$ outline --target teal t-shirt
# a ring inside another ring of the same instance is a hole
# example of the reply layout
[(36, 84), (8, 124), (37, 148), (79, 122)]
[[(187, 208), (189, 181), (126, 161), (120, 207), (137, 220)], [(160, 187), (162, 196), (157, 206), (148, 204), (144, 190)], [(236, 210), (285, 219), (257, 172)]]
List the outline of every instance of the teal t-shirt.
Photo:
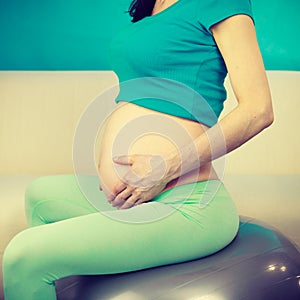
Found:
[(253, 18), (250, 0), (179, 0), (166, 9), (152, 16), (148, 16), (123, 28), (113, 39), (110, 48), (110, 59), (112, 67), (119, 79), (120, 91), (115, 102), (124, 101), (131, 102), (153, 110), (197, 121), (210, 126), (216, 123), (223, 108), (223, 103), (226, 98), (226, 91), (224, 87), (224, 80), (227, 74), (226, 66), (213, 37), (210, 27), (220, 21), (237, 14), (245, 14)]

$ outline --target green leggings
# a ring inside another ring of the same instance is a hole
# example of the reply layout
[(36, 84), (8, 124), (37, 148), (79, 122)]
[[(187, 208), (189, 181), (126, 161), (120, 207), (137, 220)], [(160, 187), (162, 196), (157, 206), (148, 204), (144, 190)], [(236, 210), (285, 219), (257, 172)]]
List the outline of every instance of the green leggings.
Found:
[[(142, 204), (126, 210), (113, 210), (107, 215), (101, 213), (88, 202), (78, 187), (75, 175), (58, 175), (38, 178), (31, 183), (26, 192), (26, 211), (28, 222), (31, 227), (21, 232), (14, 237), (6, 248), (3, 259), (3, 273), (5, 300), (52, 300), (56, 299), (55, 280), (71, 275), (92, 274), (107, 274), (125, 272), (191, 260), (206, 256), (218, 251), (230, 243), (237, 233), (239, 221), (237, 211), (228, 193), (220, 181), (214, 180), (178, 186), (159, 195), (150, 202)], [(152, 217), (154, 221), (140, 222), (132, 222), (122, 221), (122, 217), (139, 215), (140, 213)], [(186, 190), (191, 189), (193, 184), (192, 192), (182, 205), (176, 205)], [(160, 211), (174, 207), (174, 211), (161, 218), (155, 217)], [(96, 187), (94, 192), (99, 194), (99, 201), (105, 201), (104, 195)]]

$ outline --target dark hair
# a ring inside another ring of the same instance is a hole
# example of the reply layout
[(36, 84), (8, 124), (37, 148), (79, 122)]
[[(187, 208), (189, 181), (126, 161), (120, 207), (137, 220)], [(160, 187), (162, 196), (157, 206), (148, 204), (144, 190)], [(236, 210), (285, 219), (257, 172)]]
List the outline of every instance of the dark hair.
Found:
[(128, 11), (128, 12), (132, 18), (131, 22), (136, 22), (142, 19), (147, 16), (150, 16), (152, 13), (153, 8), (156, 0), (133, 0), (130, 5)]

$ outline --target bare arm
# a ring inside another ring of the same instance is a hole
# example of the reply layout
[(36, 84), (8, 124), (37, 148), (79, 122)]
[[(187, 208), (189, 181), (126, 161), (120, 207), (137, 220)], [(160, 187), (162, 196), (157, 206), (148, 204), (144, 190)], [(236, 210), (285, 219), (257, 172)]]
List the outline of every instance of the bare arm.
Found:
[[(118, 205), (120, 199), (128, 199), (120, 208), (127, 208), (144, 202), (153, 198), (165, 187), (167, 183), (194, 169), (211, 161), (237, 148), (267, 127), (273, 122), (273, 114), (270, 91), (261, 55), (257, 41), (253, 22), (249, 16), (243, 15), (235, 15), (213, 26), (212, 31), (214, 38), (227, 66), (229, 77), (239, 105), (216, 124), (189, 144), (180, 149), (180, 153), (171, 153), (164, 163), (154, 157), (140, 155), (119, 157), (115, 159), (115, 164), (127, 165), (131, 168), (139, 170), (144, 176), (140, 176), (138, 181), (134, 182), (135, 178), (131, 176), (129, 171), (126, 182), (120, 182), (114, 189), (109, 199), (113, 205)], [(166, 170), (164, 176), (157, 180), (156, 171), (162, 169)], [(145, 165), (149, 166), (152, 159), (151, 167), (146, 169)]]
[[(227, 153), (237, 148), (267, 127), (273, 123), (273, 114), (270, 91), (261, 55), (257, 41), (254, 26), (251, 18), (245, 15), (237, 15), (224, 20), (211, 28), (213, 35), (226, 64), (231, 84), (236, 97), (238, 101), (238, 106), (204, 134), (195, 139), (193, 144), (188, 145), (181, 150), (181, 159), (176, 153), (170, 160), (172, 178), (176, 178), (180, 173), (180, 167), (183, 167), (183, 174), (195, 168), (200, 163), (202, 165)], [(195, 148), (199, 157), (195, 157)], [(178, 163), (180, 159), (180, 166)]]

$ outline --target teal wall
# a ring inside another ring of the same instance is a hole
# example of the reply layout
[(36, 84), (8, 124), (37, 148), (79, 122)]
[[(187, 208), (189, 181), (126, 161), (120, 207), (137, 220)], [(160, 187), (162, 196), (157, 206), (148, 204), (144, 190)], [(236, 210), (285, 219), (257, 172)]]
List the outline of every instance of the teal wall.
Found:
[[(112, 35), (131, 20), (125, 12), (128, 8), (130, 0), (13, 0), (0, 0), (0, 70), (106, 70), (110, 68), (107, 59), (107, 46)], [(300, 8), (300, 0), (252, 0), (258, 38), (265, 62), (266, 68), (270, 70), (300, 70), (300, 20), (299, 16)]]
[(300, 71), (300, 0), (252, 0), (253, 11), (255, 19), (257, 35), (264, 60), (266, 69), (273, 70), (293, 70)]

